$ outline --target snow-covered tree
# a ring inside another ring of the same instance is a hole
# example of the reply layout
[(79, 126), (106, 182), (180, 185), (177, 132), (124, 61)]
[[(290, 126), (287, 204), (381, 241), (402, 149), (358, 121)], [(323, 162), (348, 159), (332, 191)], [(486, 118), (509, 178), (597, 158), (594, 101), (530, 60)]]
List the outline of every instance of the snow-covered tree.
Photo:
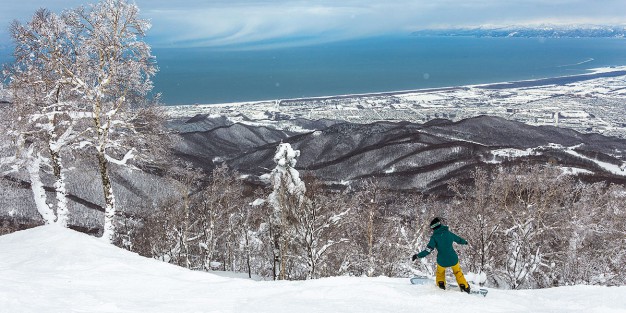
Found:
[[(4, 85), (3, 81), (4, 81), (3, 75), (0, 75), (0, 79), (1, 77), (2, 79), (0, 82), (0, 105), (3, 104), (8, 104), (9, 102), (9, 97), (10, 99), (9, 93), (7, 89)], [(1, 63), (0, 65), (1, 67)]]
[[(64, 166), (62, 159), (64, 152), (70, 152), (68, 146), (75, 141), (77, 134), (76, 127), (82, 115), (75, 110), (76, 93), (65, 74), (66, 70), (74, 67), (72, 56), (76, 56), (75, 43), (75, 34), (67, 22), (67, 16), (63, 15), (59, 16), (45, 9), (40, 9), (34, 15), (31, 21), (24, 25), (14, 21), (11, 27), (11, 32), (15, 45), (14, 56), (16, 61), (7, 71), (10, 78), (9, 88), (12, 94), (12, 108), (17, 117), (14, 122), (12, 133), (18, 149), (18, 163), (27, 169), (38, 210), (46, 223), (55, 223), (66, 227), (68, 219), (68, 205)], [(39, 169), (49, 165), (55, 178), (54, 186), (56, 191), (56, 211), (50, 208), (44, 192)]]
[(271, 230), (271, 236), (273, 241), (274, 269), (274, 275), (276, 279), (286, 279), (286, 266), (288, 255), (288, 247), (294, 235), (292, 225), (298, 220), (294, 217), (300, 214), (304, 202), (306, 189), (305, 185), (301, 179), (299, 173), (294, 167), (301, 152), (292, 149), (290, 143), (281, 143), (278, 146), (273, 159), (277, 166), (272, 171), (270, 176), (272, 191), (267, 200), (272, 208), (270, 219)]
[(434, 262), (431, 260), (434, 256), (422, 259), (418, 262), (414, 262), (408, 257), (424, 249), (428, 242), (432, 233), (429, 224), (433, 217), (438, 216), (443, 216), (443, 209), (444, 203), (435, 200), (435, 197), (427, 197), (422, 194), (415, 194), (397, 200), (403, 203), (398, 211), (399, 216), (391, 218), (393, 225), (386, 227), (387, 232), (396, 232), (397, 244), (393, 249), (395, 250), (395, 258), (392, 265), (387, 265), (387, 267), (394, 266), (395, 268), (391, 275), (394, 276), (398, 275), (407, 276), (414, 274), (434, 276), (435, 270)]
[[(509, 174), (505, 174), (504, 182), (498, 184), (510, 186), (501, 195), (501, 207), (504, 215), (500, 222), (502, 229), (500, 235), (495, 238), (502, 244), (506, 258), (497, 273), (500, 278), (504, 278), (510, 288), (520, 288), (535, 284), (549, 285), (553, 277), (553, 272), (565, 253), (566, 241), (562, 239), (570, 235), (570, 227), (568, 215), (568, 208), (572, 205), (576, 195), (576, 190), (573, 186), (570, 176), (561, 176), (560, 170), (548, 167), (544, 168), (529, 167), (525, 169), (515, 169)], [(503, 179), (496, 178), (497, 183)]]
[(352, 240), (359, 248), (355, 256), (357, 258), (354, 263), (360, 263), (359, 267), (363, 270), (365, 275), (372, 276), (376, 274), (377, 270), (377, 255), (376, 250), (379, 239), (384, 240), (380, 235), (382, 225), (379, 219), (382, 205), (381, 200), (381, 190), (379, 185), (371, 180), (367, 180), (364, 184), (362, 190), (356, 193), (355, 197), (357, 209), (353, 216), (352, 226), (355, 230)]
[(344, 198), (346, 195), (342, 193), (333, 193), (325, 192), (320, 182), (311, 176), (306, 176), (307, 186), (303, 207), (295, 216), (294, 231), (294, 249), (293, 254), (300, 260), (299, 265), (305, 269), (305, 278), (309, 279), (318, 278), (330, 272), (335, 272), (339, 269), (337, 264), (331, 264), (334, 253), (349, 240), (345, 230), (351, 210)]
[[(218, 244), (216, 250), (222, 258), (220, 260), (223, 265), (223, 269), (233, 271), (245, 268), (249, 271), (249, 265), (244, 265), (249, 257), (248, 253), (249, 245), (249, 206), (241, 195), (244, 194), (243, 185), (239, 179), (239, 174), (235, 171), (231, 171), (226, 165), (222, 165), (213, 170), (211, 183), (205, 192), (207, 192), (205, 200), (212, 202), (211, 206), (216, 213), (215, 217), (218, 225), (216, 240)], [(203, 228), (208, 235), (210, 224), (203, 223)], [(205, 264), (210, 260), (205, 259)]]
[(139, 10), (137, 6), (125, 0), (103, 0), (87, 9), (82, 7), (68, 12), (73, 28), (80, 31), (76, 34), (80, 39), (77, 51), (75, 70), (66, 72), (73, 89), (80, 94), (80, 101), (91, 114), (93, 126), (89, 135), (85, 140), (93, 147), (99, 166), (105, 202), (105, 217), (103, 238), (109, 241), (113, 240), (115, 229), (114, 221), (117, 209), (113, 187), (109, 172), (110, 163), (124, 164), (137, 155), (136, 149), (129, 145), (140, 130), (143, 125), (135, 123), (140, 120), (136, 106), (145, 103), (145, 98), (153, 87), (151, 77), (156, 73), (157, 67), (149, 45), (142, 40), (150, 26), (149, 21), (139, 18)]
[(199, 188), (201, 175), (195, 171), (188, 165), (182, 168), (173, 168), (169, 170), (169, 174), (175, 181), (174, 185), (177, 191), (178, 201), (176, 206), (180, 216), (177, 234), (178, 232), (178, 246), (176, 258), (181, 266), (188, 268), (192, 268), (192, 253), (190, 245), (191, 243), (191, 237), (196, 237), (192, 229), (194, 218), (192, 210), (193, 208), (193, 196)]
[(453, 185), (453, 189), (456, 195), (453, 208), (450, 212), (453, 219), (460, 221), (461, 228), (470, 244), (469, 257), (461, 257), (462, 265), (470, 271), (487, 274), (491, 283), (503, 288), (510, 288), (514, 289), (551, 286), (558, 281), (568, 250), (568, 238), (573, 235), (572, 220), (576, 214), (571, 210), (580, 197), (580, 189), (571, 176), (563, 176), (559, 169), (540, 166), (522, 166), (509, 169), (501, 168), (490, 173), (479, 169), (473, 174), (474, 186), (465, 190)]
[(568, 248), (563, 260), (563, 266), (559, 267), (558, 283), (561, 285), (584, 284), (623, 285), (626, 281), (620, 269), (626, 258), (623, 247), (626, 242), (626, 187), (618, 185), (608, 185), (602, 181), (589, 185), (581, 186), (575, 194), (577, 201), (572, 205), (570, 217), (571, 232), (567, 239)]
[[(138, 7), (124, 0), (103, 0), (95, 4), (66, 11), (59, 16), (44, 9), (38, 11), (30, 22), (25, 25), (13, 23), (12, 32), (16, 45), (15, 51), (16, 61), (9, 74), (15, 106), (21, 116), (17, 142), (26, 145), (18, 151), (33, 154), (23, 155), (22, 159), (31, 158), (24, 164), (30, 164), (33, 176), (38, 172), (33, 163), (48, 161), (57, 180), (54, 185), (57, 190), (57, 222), (65, 224), (67, 220), (65, 179), (62, 159), (64, 147), (75, 142), (75, 149), (92, 149), (99, 168), (105, 203), (104, 239), (112, 242), (115, 231), (114, 221), (117, 209), (109, 168), (111, 164), (127, 165), (131, 159), (145, 158), (154, 161), (144, 150), (165, 151), (160, 135), (164, 135), (160, 123), (163, 119), (162, 110), (145, 100), (152, 87), (151, 77), (157, 72), (155, 60), (143, 38), (150, 24), (139, 17)], [(89, 126), (77, 125), (85, 120), (90, 121)]]
[[(456, 181), (450, 184), (450, 189), (454, 192), (455, 196), (454, 205), (452, 210), (455, 219), (459, 219), (458, 226), (461, 233), (466, 234), (464, 238), (469, 242), (471, 247), (465, 260), (466, 266), (462, 267), (470, 272), (481, 274), (491, 270), (491, 266), (494, 262), (493, 258), (497, 251), (496, 246), (498, 243), (495, 239), (497, 234), (501, 227), (498, 217), (500, 215), (502, 204), (501, 198), (498, 193), (493, 191), (500, 189), (493, 185), (490, 173), (483, 169), (477, 169), (472, 175), (474, 182), (473, 186), (468, 190), (463, 191)], [(509, 187), (504, 182), (500, 187), (505, 190)]]

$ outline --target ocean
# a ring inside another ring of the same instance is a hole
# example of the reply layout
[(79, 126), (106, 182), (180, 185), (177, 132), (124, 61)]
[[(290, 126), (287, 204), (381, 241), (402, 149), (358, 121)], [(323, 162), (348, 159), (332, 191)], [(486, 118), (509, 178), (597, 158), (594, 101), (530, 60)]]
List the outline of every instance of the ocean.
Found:
[(591, 68), (626, 65), (626, 39), (612, 38), (500, 38), (396, 36), (355, 40), (298, 47), (257, 50), (229, 50), (210, 48), (154, 48), (152, 53), (156, 56), (160, 72), (154, 77), (155, 91), (162, 93), (162, 102), (167, 105), (223, 103), (393, 91), (535, 79), (580, 74)]
[(162, 92), (164, 104), (205, 104), (380, 92), (466, 85), (563, 76), (584, 73), (587, 69), (607, 66), (626, 65), (626, 39), (602, 38), (485, 38), (463, 37), (418, 37), (407, 36), (366, 39), (315, 45), (304, 47), (241, 51), (227, 51), (205, 48), (167, 49), (154, 49), (160, 71), (155, 78), (155, 91)]

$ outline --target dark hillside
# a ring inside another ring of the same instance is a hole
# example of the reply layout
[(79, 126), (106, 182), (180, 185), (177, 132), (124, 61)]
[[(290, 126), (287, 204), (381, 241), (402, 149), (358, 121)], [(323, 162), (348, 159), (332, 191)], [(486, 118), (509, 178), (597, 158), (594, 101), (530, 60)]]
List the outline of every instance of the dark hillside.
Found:
[[(308, 172), (329, 183), (341, 183), (356, 182), (366, 178), (375, 179), (385, 188), (426, 190), (437, 189), (452, 178), (467, 178), (470, 172), (478, 166), (493, 166), (488, 163), (515, 164), (525, 160), (534, 163), (555, 163), (561, 166), (578, 168), (605, 175), (615, 175), (598, 165), (596, 161), (608, 162), (619, 166), (623, 162), (626, 140), (598, 135), (582, 134), (569, 129), (546, 126), (537, 127), (490, 116), (480, 116), (453, 123), (447, 120), (435, 120), (425, 124), (379, 122), (370, 124), (338, 123), (319, 130), (298, 134), (257, 126), (231, 125), (200, 133), (181, 133), (182, 143), (178, 149), (179, 156), (195, 161), (198, 166), (208, 169), (213, 167), (216, 161), (224, 161), (232, 168), (256, 177), (269, 173), (274, 166), (272, 159), (277, 143), (286, 142), (302, 152), (297, 165), (299, 170)], [(506, 148), (524, 150), (534, 148), (532, 155), (513, 157), (497, 157), (491, 152)], [(575, 147), (576, 155), (569, 153), (568, 147)]]

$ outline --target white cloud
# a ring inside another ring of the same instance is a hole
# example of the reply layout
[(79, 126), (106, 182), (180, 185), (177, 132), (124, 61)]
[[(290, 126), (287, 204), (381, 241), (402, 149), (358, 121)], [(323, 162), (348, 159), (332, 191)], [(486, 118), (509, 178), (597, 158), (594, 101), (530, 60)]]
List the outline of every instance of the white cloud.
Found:
[[(334, 40), (360, 36), (381, 34), (396, 31), (402, 24), (387, 16), (381, 16), (386, 13), (370, 6), (329, 6), (294, 4), (272, 5), (258, 5), (206, 8), (191, 11), (181, 10), (156, 10), (145, 12), (153, 21), (153, 32), (167, 41), (190, 43), (202, 45), (224, 45), (248, 42), (256, 42), (288, 37), (307, 38), (317, 37), (326, 40)], [(156, 21), (167, 21), (160, 26)], [(171, 28), (174, 23), (177, 28)]]
[[(151, 19), (154, 28), (149, 32), (149, 41), (155, 45), (230, 45), (244, 43), (286, 41), (296, 38), (299, 43), (324, 40), (328, 41), (393, 33), (406, 33), (422, 28), (489, 25), (532, 24), (553, 23), (626, 24), (626, 1), (622, 0), (463, 0), (304, 0), (146, 0), (135, 0), (141, 10), (142, 16)], [(25, 0), (0, 5), (0, 45), (6, 44), (8, 25), (12, 19), (26, 20), (38, 7), (46, 7), (56, 11), (95, 1), (67, 0)]]
[[(197, 2), (193, 2), (184, 7), (163, 10), (151, 9), (143, 11), (154, 20), (154, 36), (164, 39), (159, 44), (231, 45), (241, 43), (270, 41), (285, 38), (301, 38), (300, 42), (325, 40), (329, 41), (355, 37), (370, 36), (392, 33), (405, 33), (422, 28), (468, 26), (488, 24), (495, 25), (554, 23), (558, 24), (569, 23), (604, 23), (619, 24), (626, 23), (626, 18), (621, 12), (626, 12), (626, 0), (606, 0), (599, 2), (576, 0), (530, 0), (522, 1), (476, 0), (457, 1), (449, 0), (389, 0), (385, 1), (361, 0), (330, 1), (326, 0), (310, 1), (287, 1), (283, 0), (265, 1), (234, 0), (230, 1), (217, 1), (196, 8)], [(167, 8), (168, 2), (157, 2), (149, 6)]]

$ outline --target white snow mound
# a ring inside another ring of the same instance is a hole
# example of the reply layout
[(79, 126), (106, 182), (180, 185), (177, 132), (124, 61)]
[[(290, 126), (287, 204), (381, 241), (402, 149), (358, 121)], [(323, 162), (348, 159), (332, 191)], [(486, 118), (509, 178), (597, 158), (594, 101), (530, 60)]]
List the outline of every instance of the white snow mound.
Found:
[(487, 297), (469, 295), (455, 291), (441, 291), (436, 286), (410, 284), (408, 279), (390, 278), (339, 277), (307, 281), (255, 281), (247, 279), (230, 278), (202, 272), (195, 272), (143, 257), (108, 244), (99, 239), (56, 226), (43, 226), (0, 237), (0, 312), (270, 312), (274, 313), (287, 312), (437, 312), (626, 312), (626, 287), (574, 286), (540, 290), (506, 291), (491, 289)]

